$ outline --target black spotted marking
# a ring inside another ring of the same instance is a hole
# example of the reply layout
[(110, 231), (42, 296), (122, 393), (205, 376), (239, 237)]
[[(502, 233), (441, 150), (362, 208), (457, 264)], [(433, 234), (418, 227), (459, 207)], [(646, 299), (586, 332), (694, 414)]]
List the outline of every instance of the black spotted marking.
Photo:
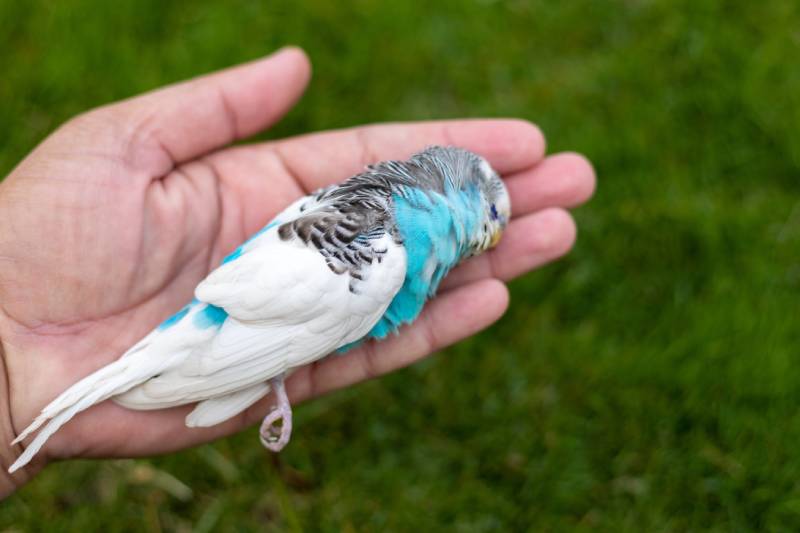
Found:
[(278, 228), (278, 234), (280, 239), (284, 241), (288, 240), (294, 236), (294, 232), (291, 223), (285, 223)]
[(380, 264), (388, 251), (387, 247), (375, 248), (376, 242), (388, 235), (396, 243), (402, 245), (403, 240), (393, 218), (394, 198), (406, 194), (410, 187), (443, 194), (448, 190), (479, 187), (486, 197), (493, 200), (498, 192), (489, 190), (481, 159), (468, 151), (452, 147), (430, 147), (407, 161), (387, 161), (368, 166), (366, 171), (351, 178), (337, 186), (330, 186), (315, 193), (300, 208), (301, 214), (294, 220), (281, 225), (278, 230), (279, 237), (285, 241), (296, 238), (319, 251), (331, 271), (337, 274), (350, 274), (350, 292), (356, 292), (358, 283), (365, 279), (368, 267), (376, 261)]
[(385, 228), (389, 217), (386, 208), (387, 203), (371, 202), (369, 206), (359, 203), (343, 205), (337, 209), (335, 205), (325, 206), (310, 210), (293, 221), (286, 223), (279, 228), (279, 237), (284, 240), (296, 238), (318, 250), (325, 259), (329, 269), (337, 275), (349, 274), (351, 278), (349, 286), (351, 292), (356, 292), (357, 283), (367, 278), (363, 270), (370, 265), (381, 255), (387, 252), (386, 246), (381, 250), (374, 250), (374, 242), (387, 234)]

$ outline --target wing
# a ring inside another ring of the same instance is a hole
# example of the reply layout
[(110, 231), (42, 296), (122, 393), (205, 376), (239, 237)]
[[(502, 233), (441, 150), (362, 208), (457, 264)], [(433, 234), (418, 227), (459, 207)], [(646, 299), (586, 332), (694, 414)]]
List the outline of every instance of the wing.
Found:
[[(388, 234), (373, 226), (348, 230), (353, 224), (339, 229), (339, 234), (352, 233), (351, 249), (339, 251), (330, 246), (324, 254), (311, 236), (316, 230), (310, 232), (307, 240), (292, 228), (307, 227), (302, 216), (294, 221), (268, 229), (237, 256), (214, 271), (196, 288), (195, 295), (199, 301), (221, 309), (227, 315), (213, 339), (197, 349), (178, 366), (152, 379), (126, 394), (119, 403), (132, 407), (174, 405), (216, 397), (244, 390), (293, 368), (309, 363), (364, 336), (380, 318), (403, 283), (406, 271), (406, 249)], [(328, 225), (353, 220), (352, 216), (332, 217), (327, 213), (325, 231), (334, 236), (338, 231)], [(318, 213), (308, 213), (317, 220)]]

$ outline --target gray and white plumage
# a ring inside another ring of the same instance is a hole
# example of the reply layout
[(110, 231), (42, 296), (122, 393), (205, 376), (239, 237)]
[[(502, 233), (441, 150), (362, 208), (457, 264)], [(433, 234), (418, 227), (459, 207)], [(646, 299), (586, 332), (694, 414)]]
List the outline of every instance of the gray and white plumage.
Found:
[(276, 417), (269, 414), (262, 429), (262, 442), (276, 450), (285, 445), (291, 413), (281, 381), (292, 370), (371, 338), (382, 338), (415, 319), (449, 270), (462, 260), (485, 250), (496, 242), (510, 217), (509, 197), (500, 179), (483, 158), (461, 148), (433, 146), (404, 161), (383, 161), (337, 186), (332, 186), (298, 200), (231, 254), (195, 288), (195, 299), (147, 335), (119, 359), (76, 383), (49, 404), (15, 442), (40, 431), (8, 471), (12, 472), (28, 463), (50, 436), (77, 413), (109, 398), (128, 409), (157, 409), (199, 402), (185, 420), (188, 427), (212, 426), (236, 415), (276, 388), (285, 428), (278, 439), (271, 426)]

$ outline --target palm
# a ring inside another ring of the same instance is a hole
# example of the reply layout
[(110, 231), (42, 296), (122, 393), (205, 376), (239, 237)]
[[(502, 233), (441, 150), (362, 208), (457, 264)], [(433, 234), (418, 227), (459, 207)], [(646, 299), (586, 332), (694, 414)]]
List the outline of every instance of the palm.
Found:
[[(442, 293), (416, 324), (390, 340), (356, 350), (346, 357), (324, 360), (293, 375), (288, 387), (295, 402), (397, 368), (487, 326), (504, 312), (507, 296), (501, 283), (565, 252), (571, 246), (574, 229), (568, 215), (556, 207), (573, 205), (587, 198), (592, 188), (592, 169), (579, 157), (564, 154), (540, 161), (544, 143), (535, 128), (519, 121), (479, 121), (376, 126), (219, 150), (219, 146), (271, 123), (291, 105), (306, 83), (307, 67), (296, 51), (277, 58), (166, 90), (87, 115), (57, 131), (13, 171), (0, 190), (0, 210), (11, 224), (0, 228), (0, 337), (4, 343), (12, 398), (11, 417), (18, 431), (48, 402), (73, 382), (114, 359), (189, 299), (196, 284), (231, 250), (297, 197), (326, 184), (344, 179), (372, 161), (404, 157), (428, 144), (458, 144), (482, 153), (507, 177), (516, 215), (500, 248), (452, 273)], [(108, 401), (79, 415), (51, 440), (46, 449), (50, 457), (142, 455), (178, 449), (236, 431), (256, 421), (266, 409), (265, 400), (238, 417), (214, 428), (188, 430), (182, 421), (189, 407), (149, 412), (128, 411)], [(272, 104), (267, 106), (241, 88), (249, 75), (254, 93), (271, 77), (282, 76)], [(187, 109), (187, 97), (211, 110)]]

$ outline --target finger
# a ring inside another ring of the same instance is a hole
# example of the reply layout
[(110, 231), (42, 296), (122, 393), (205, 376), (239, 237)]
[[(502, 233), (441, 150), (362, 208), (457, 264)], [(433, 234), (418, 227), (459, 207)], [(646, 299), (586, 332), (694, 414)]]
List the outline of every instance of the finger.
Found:
[(469, 260), (451, 272), (442, 283), (442, 289), (450, 289), (485, 278), (494, 278), (507, 281), (557, 259), (567, 253), (574, 244), (576, 236), (576, 226), (570, 214), (561, 208), (549, 208), (539, 212), (515, 219), (509, 225), (500, 243), (495, 249)]
[[(411, 325), (402, 329), (400, 335), (393, 335), (379, 342), (370, 342), (341, 356), (332, 356), (297, 371), (288, 381), (288, 393), (293, 402), (301, 401), (378, 376), (409, 365), (429, 354), (476, 333), (487, 327), (499, 319), (508, 307), (509, 297), (507, 289), (504, 284), (496, 280), (482, 280), (441, 294), (427, 305), (418, 319)], [(252, 422), (258, 419), (258, 414), (253, 414)], [(256, 413), (264, 413), (262, 408)]]
[(533, 166), (542, 159), (545, 151), (545, 140), (540, 130), (529, 122), (513, 119), (480, 119), (409, 123), (380, 124), (306, 135), (247, 148), (259, 151), (266, 157), (279, 157), (284, 165), (306, 190), (312, 190), (344, 179), (363, 170), (365, 165), (389, 159), (406, 159), (415, 152), (434, 144), (460, 146), (484, 156), (497, 171), (504, 174), (518, 172)]
[(532, 168), (509, 176), (505, 180), (511, 199), (513, 217), (519, 217), (549, 207), (573, 207), (581, 204), (590, 198), (594, 191), (596, 179), (594, 170), (591, 164), (584, 156), (574, 153), (560, 153), (549, 156)]
[(301, 95), (310, 77), (310, 64), (304, 52), (297, 48), (284, 48), (268, 57), (161, 89), (97, 110), (95, 114), (105, 114), (124, 125), (128, 142), (127, 157), (132, 166), (143, 169), (155, 176), (162, 176), (176, 164), (191, 159), (239, 139), (253, 134), (271, 125), (287, 112)]

